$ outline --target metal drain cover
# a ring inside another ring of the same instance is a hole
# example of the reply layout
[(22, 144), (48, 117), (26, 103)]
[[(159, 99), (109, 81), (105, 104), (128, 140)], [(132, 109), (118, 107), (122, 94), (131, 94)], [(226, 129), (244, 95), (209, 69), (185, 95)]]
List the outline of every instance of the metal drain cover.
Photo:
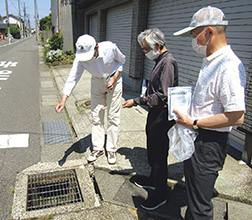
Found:
[(28, 183), (27, 202), (27, 206), (26, 210), (28, 211), (54, 207), (74, 203), (83, 202), (83, 199), (80, 190), (75, 170), (67, 170), (63, 171), (52, 172), (39, 174), (28, 175)]
[(66, 121), (50, 121), (48, 122), (43, 122), (44, 143), (46, 145), (58, 144), (63, 143), (72, 143), (72, 140), (70, 132), (68, 127)]

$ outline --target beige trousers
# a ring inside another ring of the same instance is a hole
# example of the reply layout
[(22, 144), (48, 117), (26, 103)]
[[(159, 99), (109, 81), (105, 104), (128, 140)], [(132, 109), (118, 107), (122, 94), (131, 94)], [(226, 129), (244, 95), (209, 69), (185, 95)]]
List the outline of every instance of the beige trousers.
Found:
[(119, 135), (120, 125), (121, 98), (122, 96), (122, 78), (120, 74), (117, 80), (114, 85), (112, 90), (107, 90), (105, 83), (103, 78), (92, 77), (91, 82), (91, 102), (92, 124), (92, 140), (93, 150), (102, 150), (105, 143), (105, 131), (104, 122), (105, 110), (107, 107), (107, 136), (106, 149), (107, 151), (116, 152)]

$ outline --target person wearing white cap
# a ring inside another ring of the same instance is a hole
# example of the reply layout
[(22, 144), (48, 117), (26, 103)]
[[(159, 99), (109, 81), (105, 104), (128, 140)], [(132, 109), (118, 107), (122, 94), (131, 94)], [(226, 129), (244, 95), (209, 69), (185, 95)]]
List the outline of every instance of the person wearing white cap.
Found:
[(117, 144), (119, 136), (122, 89), (122, 78), (120, 73), (123, 69), (123, 65), (125, 61), (125, 56), (114, 43), (107, 41), (101, 42), (97, 44), (95, 39), (91, 36), (86, 34), (78, 37), (76, 44), (76, 56), (68, 78), (63, 89), (63, 94), (61, 102), (55, 106), (55, 110), (59, 113), (64, 109), (67, 99), (82, 76), (84, 70), (86, 70), (92, 74), (91, 83), (91, 103), (92, 125), (92, 140), (93, 150), (88, 158), (88, 162), (93, 162), (100, 156), (103, 154), (103, 148), (105, 141), (104, 119), (105, 111), (105, 107), (107, 104), (107, 137), (106, 148), (108, 157), (108, 161), (111, 165), (116, 163), (116, 158)]
[(198, 136), (194, 143), (195, 147), (195, 151), (191, 158), (184, 162), (184, 167), (186, 188), (186, 192), (188, 203), (185, 219), (190, 220), (208, 220), (213, 219), (213, 206), (211, 200), (214, 189), (214, 185), (219, 172), (223, 167), (226, 156), (226, 150), (228, 142), (228, 136), (233, 126), (242, 124), (244, 120), (245, 106), (245, 96), (246, 74), (244, 66), (227, 43), (225, 33), (228, 23), (223, 12), (218, 8), (209, 6), (201, 9), (194, 14), (189, 27), (183, 29), (173, 34), (176, 36), (192, 36), (192, 47), (198, 53), (204, 55), (203, 62), (199, 75), (192, 99), (189, 115), (181, 114), (178, 109), (173, 111), (180, 117), (175, 122), (190, 127), (198, 131)]

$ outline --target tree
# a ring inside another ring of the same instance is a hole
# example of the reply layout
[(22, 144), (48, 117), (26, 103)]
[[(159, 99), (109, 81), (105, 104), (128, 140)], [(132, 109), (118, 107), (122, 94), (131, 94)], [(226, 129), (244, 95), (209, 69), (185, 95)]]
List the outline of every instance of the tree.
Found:
[(40, 25), (39, 29), (42, 30), (51, 30), (52, 26), (51, 19), (51, 14), (50, 12), (49, 16), (43, 17), (45, 18), (40, 19)]
[[(18, 27), (14, 26), (10, 26), (10, 34), (15, 38), (19, 38), (20, 36), (20, 31)], [(6, 27), (5, 32), (5, 36), (7, 36), (8, 32), (8, 27)]]
[(50, 50), (55, 50), (59, 49), (62, 50), (63, 46), (63, 35), (58, 33), (54, 33), (51, 37), (51, 38), (48, 39), (48, 42), (50, 46)]

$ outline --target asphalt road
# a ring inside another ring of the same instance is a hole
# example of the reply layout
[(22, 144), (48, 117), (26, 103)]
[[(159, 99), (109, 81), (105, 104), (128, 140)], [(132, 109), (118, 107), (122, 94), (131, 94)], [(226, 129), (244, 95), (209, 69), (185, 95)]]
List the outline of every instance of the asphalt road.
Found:
[[(40, 161), (40, 137), (41, 133), (39, 109), (39, 89), (40, 87), (38, 65), (38, 47), (35, 37), (21, 40), (13, 44), (5, 46), (0, 45), (0, 199), (0, 219), (2, 220), (9, 219), (13, 198), (12, 190), (15, 186), (15, 179), (17, 174), (26, 168)], [(28, 146), (22, 145), (22, 141), (15, 142), (11, 142), (12, 139), (9, 139), (6, 145), (4, 137), (8, 136), (11, 138), (17, 134), (29, 136)]]

